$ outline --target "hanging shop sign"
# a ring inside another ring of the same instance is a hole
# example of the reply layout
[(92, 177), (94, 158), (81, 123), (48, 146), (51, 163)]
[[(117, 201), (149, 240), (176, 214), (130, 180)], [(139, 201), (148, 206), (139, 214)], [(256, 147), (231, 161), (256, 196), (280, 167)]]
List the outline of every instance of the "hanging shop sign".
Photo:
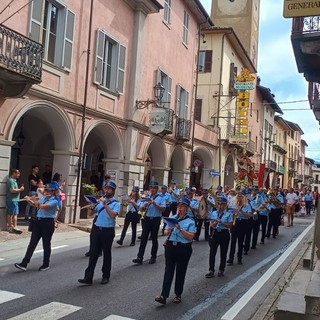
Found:
[(319, 16), (320, 14), (320, 1), (318, 0), (284, 0), (283, 13), (284, 18), (300, 17)]

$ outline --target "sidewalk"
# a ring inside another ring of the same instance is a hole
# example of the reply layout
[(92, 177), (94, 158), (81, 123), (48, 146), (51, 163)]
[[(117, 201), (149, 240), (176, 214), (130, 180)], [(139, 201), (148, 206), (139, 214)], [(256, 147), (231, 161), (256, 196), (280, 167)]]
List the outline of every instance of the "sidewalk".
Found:
[[(16, 234), (5, 231), (0, 231), (0, 243), (13, 240), (30, 237), (31, 233), (28, 230), (28, 221), (24, 220), (24, 218), (18, 218), (18, 228), (23, 232), (20, 234)], [(78, 229), (85, 232), (90, 233), (93, 219), (81, 219), (75, 224), (69, 224), (59, 223), (58, 228), (54, 231), (59, 233), (62, 232), (69, 232)], [(116, 233), (121, 232), (124, 222), (124, 217), (116, 217)], [(86, 234), (83, 235), (86, 236)]]

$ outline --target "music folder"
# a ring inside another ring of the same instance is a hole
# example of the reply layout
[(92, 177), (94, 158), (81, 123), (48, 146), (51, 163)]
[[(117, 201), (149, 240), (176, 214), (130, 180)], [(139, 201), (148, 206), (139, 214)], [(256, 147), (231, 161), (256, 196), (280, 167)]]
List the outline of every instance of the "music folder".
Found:
[(84, 195), (85, 200), (90, 204), (96, 204), (97, 202), (97, 201), (96, 197), (95, 197), (91, 195)]
[(163, 221), (166, 223), (169, 228), (170, 229), (174, 228), (176, 225), (177, 223), (178, 225), (178, 220), (176, 218), (164, 217), (163, 216)]

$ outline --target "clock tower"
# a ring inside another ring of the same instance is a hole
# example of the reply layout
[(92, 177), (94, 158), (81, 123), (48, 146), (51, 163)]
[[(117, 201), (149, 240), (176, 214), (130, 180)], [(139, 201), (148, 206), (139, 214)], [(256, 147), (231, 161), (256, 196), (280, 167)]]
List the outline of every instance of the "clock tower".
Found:
[(212, 6), (211, 17), (215, 26), (220, 27), (232, 27), (237, 35), (256, 68), (257, 66), (258, 43), (259, 29), (259, 20), (260, 0), (212, 0)]

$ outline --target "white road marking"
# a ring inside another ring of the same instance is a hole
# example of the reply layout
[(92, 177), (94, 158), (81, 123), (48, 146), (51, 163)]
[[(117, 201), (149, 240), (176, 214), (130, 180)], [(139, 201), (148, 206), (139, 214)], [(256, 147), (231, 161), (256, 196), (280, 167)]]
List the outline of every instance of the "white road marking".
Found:
[(310, 230), (314, 225), (314, 221), (309, 227), (304, 230), (300, 235), (291, 245), (267, 271), (263, 275), (236, 303), (222, 316), (221, 320), (230, 320), (234, 319), (237, 315), (250, 301), (256, 294), (265, 284), (269, 280), (273, 274), (278, 268), (288, 257), (302, 240), (304, 237)]
[(0, 291), (0, 304), (16, 299), (23, 297), (24, 295), (12, 292), (1, 290)]
[[(62, 246), (52, 247), (51, 250), (56, 250), (61, 248), (70, 247), (67, 245), (60, 245)], [(38, 250), (34, 251), (34, 253), (39, 253), (43, 252), (43, 249)]]
[(135, 319), (119, 316), (115, 315), (111, 315), (107, 317), (101, 320), (133, 320)]
[(73, 306), (74, 305), (65, 304), (57, 302), (54, 302), (50, 303), (40, 307), (21, 314), (15, 317), (8, 319), (9, 320), (32, 320), (36, 319), (47, 320), (55, 320), (60, 319), (64, 317), (81, 309), (83, 309), (81, 307)]
[[(213, 292), (206, 300), (187, 311), (178, 319), (181, 320), (191, 320), (196, 318), (196, 316), (215, 303), (217, 303), (219, 299), (243, 281), (244, 281), (253, 274), (276, 258), (280, 256), (279, 260), (282, 254), (288, 250), (288, 247), (284, 247), (253, 266), (245, 271), (240, 275), (236, 278), (229, 282), (224, 286), (217, 291)], [(302, 240), (301, 239), (302, 233), (292, 244), (289, 248), (290, 248), (295, 244)], [(313, 222), (303, 233), (303, 235), (307, 233), (312, 227), (314, 223)], [(259, 280), (256, 282), (258, 283), (261, 281)], [(245, 301), (249, 303), (249, 300)]]

